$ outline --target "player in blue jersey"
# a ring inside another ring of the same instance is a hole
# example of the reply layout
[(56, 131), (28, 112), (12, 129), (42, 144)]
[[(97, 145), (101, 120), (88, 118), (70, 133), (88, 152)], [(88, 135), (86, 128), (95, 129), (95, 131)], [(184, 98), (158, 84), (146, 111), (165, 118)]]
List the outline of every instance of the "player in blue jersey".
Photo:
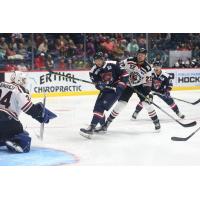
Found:
[[(172, 88), (173, 84), (170, 75), (162, 71), (162, 67), (160, 62), (158, 61), (157, 61), (153, 63), (153, 67), (154, 69), (152, 75), (152, 90), (156, 96), (157, 95), (160, 98), (171, 107), (171, 108), (177, 115), (179, 117), (182, 119), (185, 117), (179, 110), (178, 106), (176, 104), (173, 99), (170, 95), (170, 92)], [(133, 119), (136, 119), (139, 112), (143, 109), (143, 104), (142, 106), (141, 101), (136, 107), (136, 108), (132, 116)]]
[(121, 96), (122, 92), (126, 87), (126, 85), (128, 81), (128, 76), (129, 76), (126, 70), (115, 61), (105, 61), (105, 59), (102, 52), (99, 52), (95, 54), (94, 59), (94, 65), (89, 73), (90, 77), (96, 88), (96, 89), (100, 90), (100, 92), (95, 103), (93, 111), (93, 116), (90, 124), (88, 128), (81, 128), (80, 130), (80, 134), (85, 137), (90, 139), (94, 132), (97, 125), (100, 124), (101, 126), (106, 123), (105, 122), (105, 118), (104, 111), (108, 111), (112, 106), (119, 98)]
[(98, 131), (100, 132), (104, 132), (105, 133), (110, 125), (113, 121), (125, 107), (128, 103), (133, 94), (136, 93), (140, 100), (142, 105), (144, 105), (144, 106), (148, 113), (155, 126), (155, 131), (158, 132), (160, 131), (160, 123), (158, 117), (152, 104), (151, 86), (152, 84), (152, 69), (148, 62), (146, 60), (147, 54), (147, 50), (143, 48), (140, 48), (137, 53), (137, 57), (130, 57), (122, 61), (121, 64), (126, 69), (129, 74), (129, 81), (126, 88), (123, 92), (118, 101), (118, 102), (110, 114), (102, 128)]

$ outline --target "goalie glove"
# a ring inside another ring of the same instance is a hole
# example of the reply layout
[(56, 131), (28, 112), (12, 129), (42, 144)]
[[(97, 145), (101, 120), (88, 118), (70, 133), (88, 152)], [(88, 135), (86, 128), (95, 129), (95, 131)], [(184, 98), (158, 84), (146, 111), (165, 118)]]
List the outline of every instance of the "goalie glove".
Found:
[[(26, 112), (29, 116), (30, 115), (36, 120), (41, 123), (48, 123), (50, 119), (56, 118), (58, 116), (46, 108), (44, 108), (44, 106), (40, 101), (39, 103), (33, 104), (33, 106)], [(43, 115), (43, 111), (44, 113), (44, 118)]]

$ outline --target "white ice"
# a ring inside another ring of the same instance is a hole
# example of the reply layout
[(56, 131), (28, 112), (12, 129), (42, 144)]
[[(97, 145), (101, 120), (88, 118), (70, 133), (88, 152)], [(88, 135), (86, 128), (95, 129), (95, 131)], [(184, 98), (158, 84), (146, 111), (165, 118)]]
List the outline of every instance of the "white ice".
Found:
[[(161, 124), (161, 129), (160, 133), (154, 133), (154, 126), (145, 109), (140, 112), (137, 120), (133, 121), (130, 120), (132, 114), (138, 101), (135, 93), (125, 108), (110, 126), (107, 134), (102, 135), (94, 135), (93, 139), (89, 140), (79, 135), (79, 129), (88, 126), (91, 120), (93, 107), (96, 96), (80, 96), (58, 97), (51, 97), (47, 99), (47, 107), (56, 113), (58, 117), (45, 126), (44, 141), (37, 140), (36, 134), (39, 132), (39, 123), (29, 116), (22, 114), (20, 118), (25, 128), (32, 135), (32, 146), (42, 146), (66, 151), (75, 155), (80, 160), (75, 165), (163, 165), (200, 165), (200, 131), (195, 134), (192, 138), (185, 142), (175, 142), (170, 139), (173, 136), (179, 136), (183, 137), (187, 136), (200, 126), (200, 103), (196, 105), (192, 105), (177, 101), (176, 102), (179, 107), (181, 112), (186, 115), (186, 119), (180, 121), (184, 123), (190, 122), (196, 120), (198, 125), (188, 128), (182, 127), (156, 108)], [(193, 102), (200, 98), (200, 91), (178, 91), (172, 92), (172, 96)], [(178, 119), (170, 107), (157, 97), (155, 97), (154, 101), (173, 116)], [(42, 100), (40, 99), (33, 99), (34, 103)], [(108, 116), (109, 112), (105, 114)]]

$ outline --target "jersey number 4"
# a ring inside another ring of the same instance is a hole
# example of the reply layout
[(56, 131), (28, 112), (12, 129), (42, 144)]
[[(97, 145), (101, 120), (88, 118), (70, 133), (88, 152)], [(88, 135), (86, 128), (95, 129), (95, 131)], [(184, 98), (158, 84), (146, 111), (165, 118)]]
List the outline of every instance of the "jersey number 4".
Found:
[(0, 88), (0, 104), (4, 105), (6, 109), (7, 108), (10, 106), (10, 101), (12, 93), (12, 91), (10, 91), (2, 97), (1, 98), (2, 94), (2, 90)]

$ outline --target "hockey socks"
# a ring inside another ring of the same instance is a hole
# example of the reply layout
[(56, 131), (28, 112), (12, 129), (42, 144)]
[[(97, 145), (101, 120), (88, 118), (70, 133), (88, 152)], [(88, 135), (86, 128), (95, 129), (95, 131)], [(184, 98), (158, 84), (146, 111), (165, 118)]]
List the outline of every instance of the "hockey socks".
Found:
[(91, 123), (91, 124), (96, 125), (99, 123), (102, 125), (105, 124), (105, 117), (104, 113), (96, 112), (93, 113), (93, 117)]

